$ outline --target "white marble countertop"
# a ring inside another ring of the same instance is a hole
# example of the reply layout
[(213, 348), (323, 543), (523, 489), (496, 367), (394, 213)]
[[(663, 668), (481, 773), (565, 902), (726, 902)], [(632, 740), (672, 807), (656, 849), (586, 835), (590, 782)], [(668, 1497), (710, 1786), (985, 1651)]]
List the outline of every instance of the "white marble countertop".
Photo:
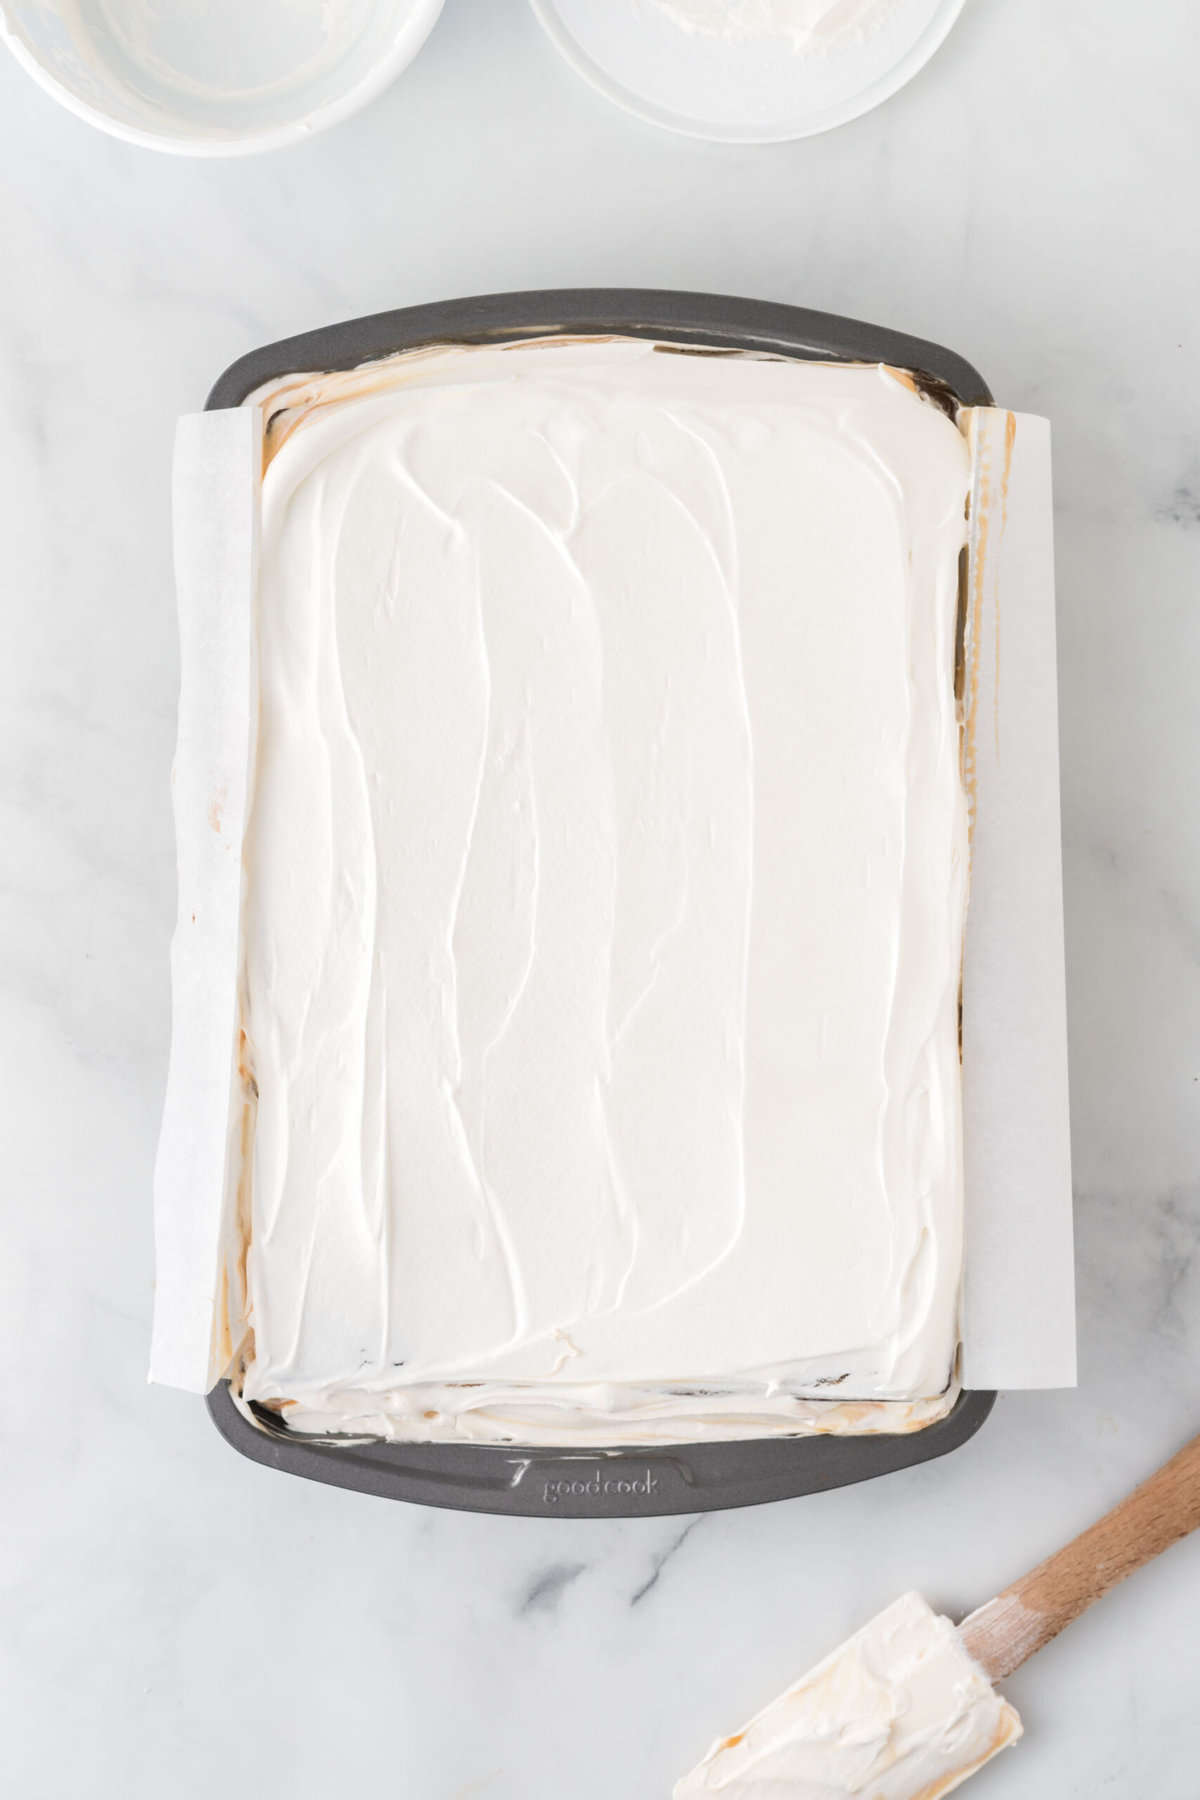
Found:
[[(1200, 1426), (1200, 873), (1194, 770), (1200, 766), (1200, 438), (1197, 425), (1196, 45), (1190, 0), (1137, 9), (1108, 0), (971, 0), (946, 47), (913, 85), (875, 114), (822, 139), (758, 150), (673, 139), (605, 104), (560, 63), (521, 0), (453, 0), (414, 69), (359, 118), (295, 151), (224, 165), (169, 160), (109, 141), (60, 111), (0, 54), (0, 354), (5, 622), (3, 693), (4, 1296), (10, 1377), (3, 1496), (3, 1752), (13, 1793), (184, 1800), (222, 1790), (297, 1800), (382, 1791), (414, 1800), (524, 1800), (535, 1795), (656, 1800), (704, 1747), (908, 1585), (951, 1612), (969, 1608), (1083, 1525)], [(145, 1385), (151, 1281), (150, 1179), (165, 1068), (174, 863), (168, 788), (177, 676), (168, 508), (172, 422), (242, 350), (309, 326), (428, 298), (525, 286), (609, 283), (732, 291), (844, 312), (941, 340), (975, 360), (1004, 404), (1048, 413), (1055, 428), (1067, 910), (1082, 1373), (1078, 1392), (1004, 1397), (977, 1440), (948, 1459), (853, 1490), (696, 1520), (583, 1523), (457, 1517), (367, 1499), (268, 1474), (225, 1449), (197, 1400)], [(1026, 1742), (975, 1780), (977, 1800), (1194, 1800), (1199, 1539), (1142, 1573), (1007, 1685), (1027, 1722)]]

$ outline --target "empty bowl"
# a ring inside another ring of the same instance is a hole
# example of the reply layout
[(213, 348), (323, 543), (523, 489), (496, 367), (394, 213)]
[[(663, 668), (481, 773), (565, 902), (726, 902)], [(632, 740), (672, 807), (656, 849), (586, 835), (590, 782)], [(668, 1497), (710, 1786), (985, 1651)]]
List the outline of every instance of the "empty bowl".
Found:
[(0, 0), (0, 33), (22, 65), (54, 98), (89, 123), (138, 145), (193, 156), (228, 156), (276, 148), (301, 140), (349, 116), (378, 94), (417, 54), (442, 9), (443, 0)]

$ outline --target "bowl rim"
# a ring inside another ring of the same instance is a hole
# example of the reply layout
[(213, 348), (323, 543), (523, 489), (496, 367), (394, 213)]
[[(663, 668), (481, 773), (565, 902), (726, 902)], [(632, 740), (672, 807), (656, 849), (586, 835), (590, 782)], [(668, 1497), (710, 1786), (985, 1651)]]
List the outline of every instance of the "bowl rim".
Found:
[(340, 123), (369, 104), (416, 59), (441, 15), (446, 0), (408, 0), (410, 9), (397, 29), (393, 47), (352, 87), (292, 122), (221, 138), (177, 134), (129, 124), (83, 98), (53, 72), (14, 25), (7, 7), (0, 1), (0, 38), (18, 63), (43, 91), (80, 120), (119, 140), (170, 155), (214, 159), (264, 153), (304, 141)]
[(673, 110), (643, 95), (613, 74), (584, 47), (564, 17), (559, 0), (529, 0), (536, 19), (566, 64), (601, 97), (646, 124), (700, 141), (752, 147), (800, 141), (839, 128), (877, 109), (909, 84), (933, 58), (949, 36), (965, 5), (965, 0), (938, 0), (924, 26), (891, 68), (844, 101), (814, 112), (805, 120), (786, 125), (720, 124)]

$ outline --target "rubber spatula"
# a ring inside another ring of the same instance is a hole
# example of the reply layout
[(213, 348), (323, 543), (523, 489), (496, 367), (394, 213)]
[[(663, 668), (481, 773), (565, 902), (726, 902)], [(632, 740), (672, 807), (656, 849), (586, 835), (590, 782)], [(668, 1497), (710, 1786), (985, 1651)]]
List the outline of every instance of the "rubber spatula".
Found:
[(1019, 1717), (991, 1686), (1024, 1663), (1112, 1587), (1200, 1525), (1200, 1435), (1103, 1518), (954, 1627), (914, 1592), (895, 1602), (736, 1733), (717, 1742), (697, 1768), (675, 1786), (675, 1800), (716, 1794), (732, 1800), (939, 1800), (1022, 1733)]

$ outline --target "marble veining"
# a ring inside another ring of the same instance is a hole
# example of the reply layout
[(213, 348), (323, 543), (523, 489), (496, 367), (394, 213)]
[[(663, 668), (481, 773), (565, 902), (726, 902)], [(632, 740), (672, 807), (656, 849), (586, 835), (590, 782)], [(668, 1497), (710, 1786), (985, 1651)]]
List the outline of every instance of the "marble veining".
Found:
[[(2, 1324), (16, 1380), (6, 1397), (0, 1562), (6, 1667), (0, 1694), (7, 1782), (15, 1793), (109, 1800), (208, 1800), (236, 1775), (247, 1796), (396, 1793), (406, 1800), (663, 1799), (721, 1728), (732, 1729), (907, 1587), (953, 1617), (979, 1604), (1120, 1496), (1200, 1424), (1200, 1059), (1200, 850), (1194, 784), (1200, 761), (1200, 540), (1194, 515), (1200, 247), (1181, 203), (1197, 150), (1193, 6), (1181, 0), (1142, 10), (1108, 0), (973, 0), (927, 70), (877, 112), (830, 136), (764, 150), (725, 149), (661, 135), (594, 97), (557, 59), (521, 0), (449, 0), (442, 22), (403, 81), (355, 120), (296, 151), (223, 166), (156, 158), (102, 138), (57, 109), (1, 50), (0, 439), (6, 645), (0, 664), (0, 986), (5, 1010)], [(508, 1520), (420, 1511), (287, 1479), (234, 1457), (193, 1400), (145, 1385), (151, 1295), (150, 1182), (165, 1071), (174, 863), (169, 791), (177, 680), (168, 508), (170, 431), (227, 363), (254, 345), (336, 319), (455, 293), (601, 281), (740, 292), (840, 311), (935, 337), (974, 359), (1004, 403), (1049, 414), (1055, 432), (1064, 822), (1081, 1350), (1078, 1392), (1003, 1396), (980, 1436), (953, 1457), (877, 1483), (749, 1512), (708, 1515), (673, 1556), (686, 1521)], [(1195, 1619), (1200, 1540), (1133, 1578), (1005, 1685), (1027, 1724), (1022, 1745), (972, 1781), (970, 1800), (1194, 1800)], [(549, 1610), (519, 1611), (550, 1570), (578, 1565)]]
[(676, 1531), (662, 1548), (654, 1552), (651, 1561), (651, 1572), (641, 1584), (635, 1588), (630, 1597), (629, 1603), (632, 1608), (638, 1606), (654, 1591), (668, 1565), (704, 1520), (705, 1515), (698, 1515), (687, 1523), (683, 1528)]
[(1166, 523), (1188, 528), (1200, 525), (1200, 481), (1194, 478), (1179, 481), (1170, 496), (1159, 509), (1156, 516)]
[(554, 1614), (567, 1590), (587, 1571), (587, 1562), (550, 1563), (528, 1581), (519, 1603), (518, 1610), (521, 1615)]

